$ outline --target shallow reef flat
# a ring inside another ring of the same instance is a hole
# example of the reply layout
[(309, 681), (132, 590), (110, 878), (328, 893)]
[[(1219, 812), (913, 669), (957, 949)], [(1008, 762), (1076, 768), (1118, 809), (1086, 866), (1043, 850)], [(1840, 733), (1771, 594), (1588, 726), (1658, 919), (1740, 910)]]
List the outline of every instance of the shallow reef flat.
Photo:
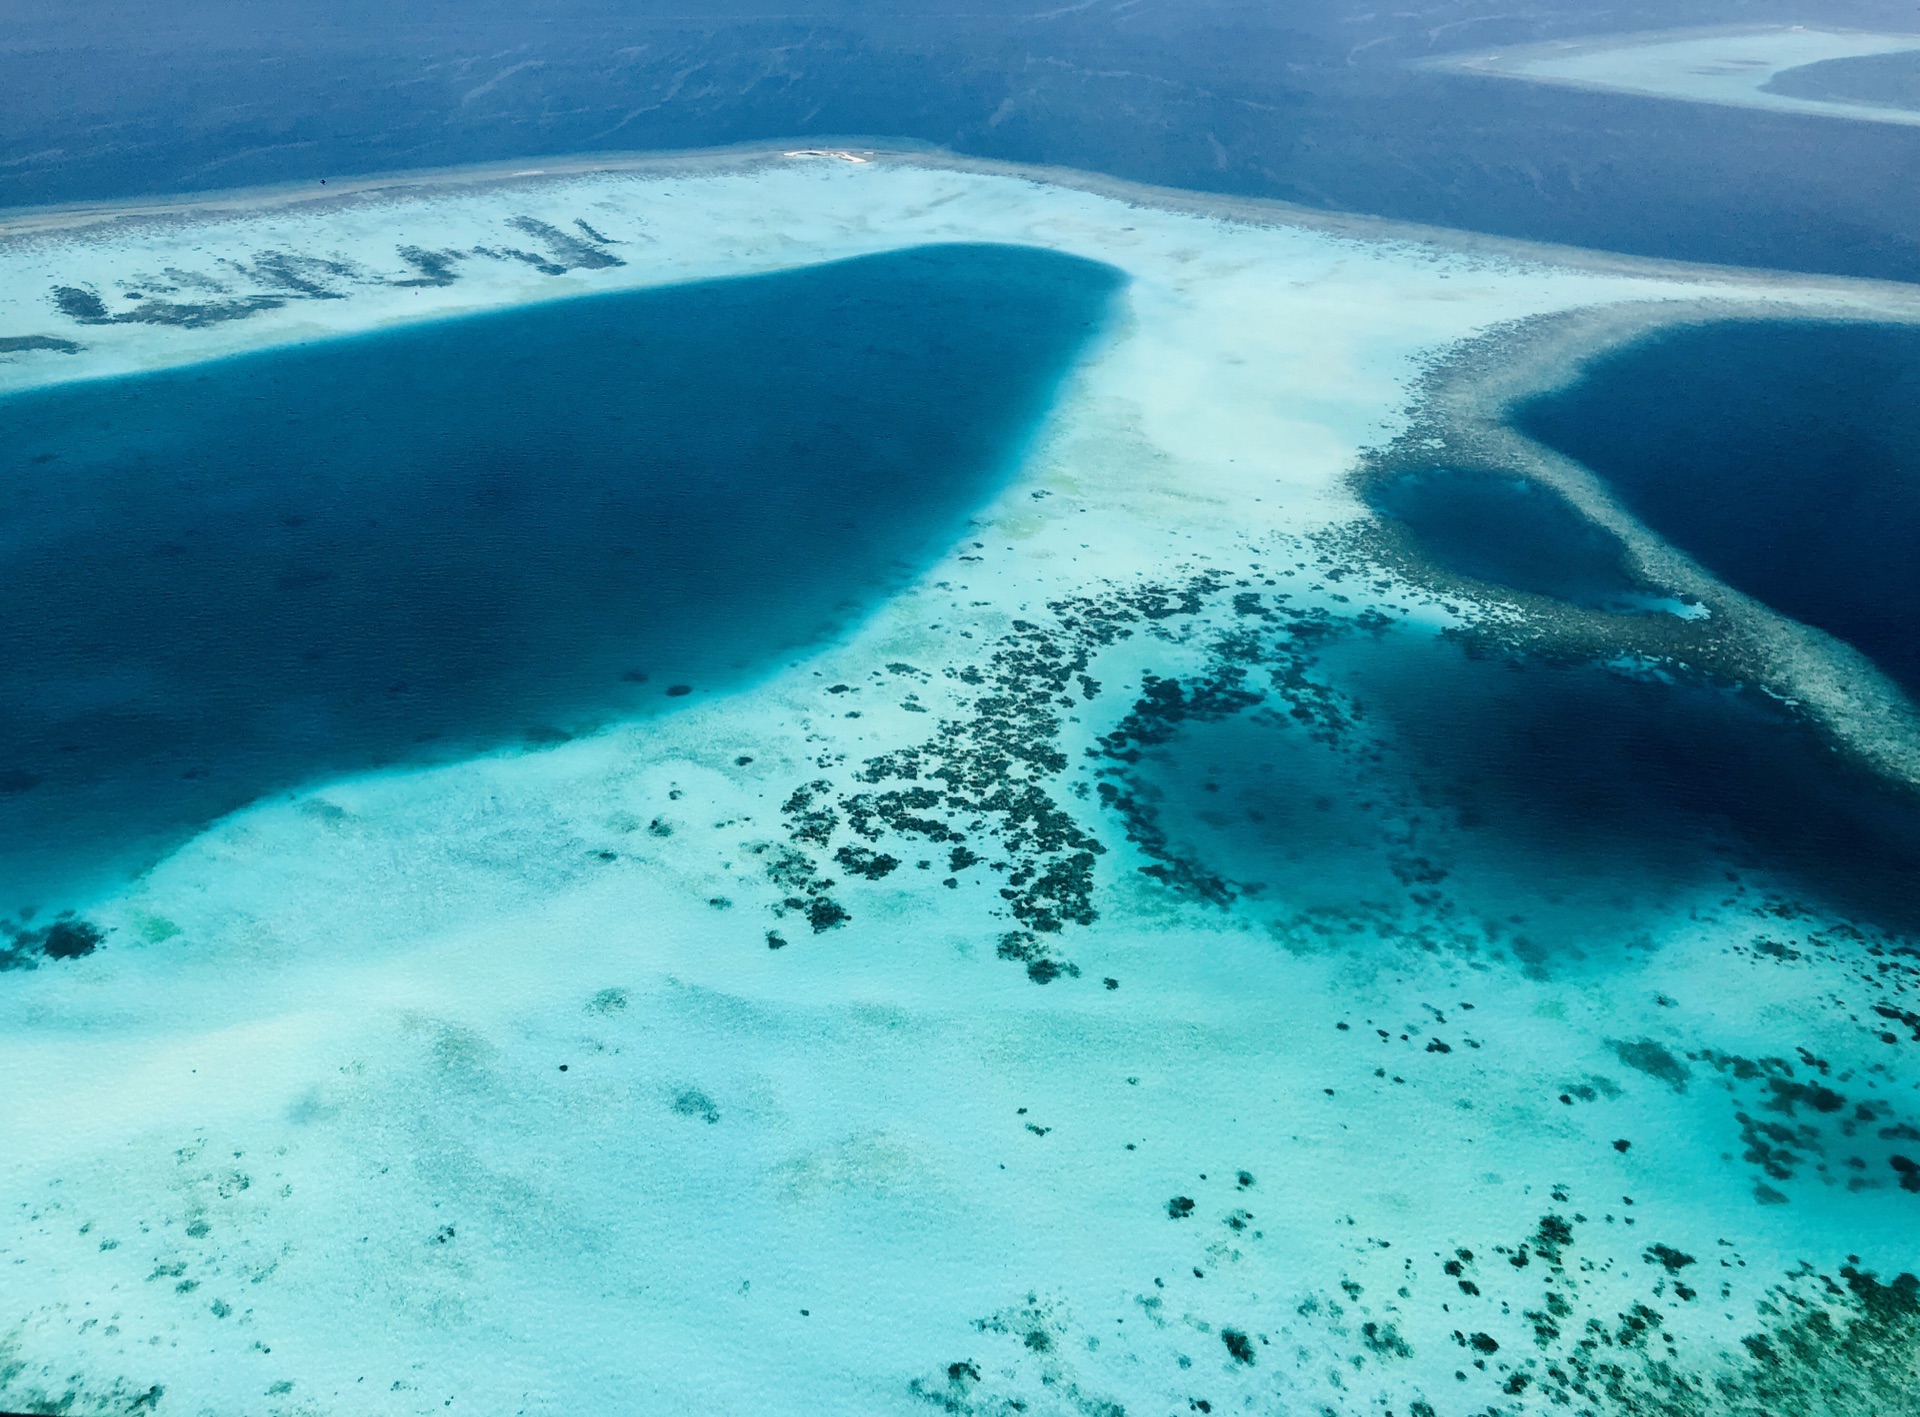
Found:
[(1420, 67), (1696, 102), (1896, 124), (1920, 123), (1912, 98), (1912, 63), (1920, 53), (1920, 39), (1914, 35), (1778, 25), (1735, 29), (1671, 31), (1527, 45), (1492, 52), (1474, 51), (1423, 61)]
[[(9, 919), (0, 963), (0, 1409), (81, 1413), (1464, 1413), (1920, 1412), (1920, 968), (1911, 883), (1920, 846), (1906, 698), (1858, 654), (1738, 593), (1643, 528), (1595, 477), (1504, 421), (1515, 402), (1566, 385), (1595, 354), (1703, 317), (1913, 320), (1898, 288), (1661, 267), (882, 151), (863, 162), (767, 154), (370, 183), (356, 190), (19, 219), (0, 247), (0, 378), (17, 394), (547, 301), (778, 272), (939, 244), (1014, 243), (1120, 272), (1112, 306), (948, 541), (828, 632), (745, 673), (660, 683), (595, 727), (529, 723), (484, 752), (281, 786), (138, 869)], [(1494, 523), (1572, 546), (1566, 568), (1469, 535), (1430, 508), (1455, 474)]]

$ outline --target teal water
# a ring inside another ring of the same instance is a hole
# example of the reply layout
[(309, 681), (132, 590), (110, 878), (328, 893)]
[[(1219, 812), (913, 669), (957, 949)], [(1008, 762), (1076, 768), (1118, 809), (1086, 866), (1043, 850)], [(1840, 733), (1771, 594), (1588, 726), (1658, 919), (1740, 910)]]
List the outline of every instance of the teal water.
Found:
[(1070, 366), (1098, 331), (1122, 278), (1112, 268), (1034, 248), (958, 244), (920, 248), (784, 273), (572, 300), (14, 396), (0, 406), (0, 914), (60, 904), (75, 891), (125, 875), (203, 823), (258, 797), (330, 774), (447, 758), (512, 743), (546, 744), (620, 716), (658, 710), (746, 679), (848, 623), (953, 543), (968, 511), (993, 494)]

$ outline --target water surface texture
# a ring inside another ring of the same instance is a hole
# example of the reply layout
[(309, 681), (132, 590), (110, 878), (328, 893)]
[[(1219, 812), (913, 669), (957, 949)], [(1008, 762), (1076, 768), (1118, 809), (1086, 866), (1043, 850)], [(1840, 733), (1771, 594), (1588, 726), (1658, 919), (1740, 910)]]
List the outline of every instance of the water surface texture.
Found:
[(1071, 361), (1100, 323), (1120, 277), (1111, 267), (1026, 247), (932, 246), (764, 276), (573, 300), (18, 396), (0, 405), (0, 908), (27, 906), (109, 859), (128, 864), (208, 818), (311, 776), (440, 756), (523, 738), (537, 742), (727, 682), (838, 626), (950, 543), (962, 516), (996, 486)]
[(1863, 323), (1726, 321), (1674, 330), (1596, 359), (1573, 386), (1522, 404), (1513, 417), (1520, 430), (1595, 470), (1645, 524), (1732, 585), (1794, 618), (1824, 630), (1865, 652), (1910, 692), (1920, 690), (1920, 560), (1913, 551), (1920, 523), (1920, 329)]

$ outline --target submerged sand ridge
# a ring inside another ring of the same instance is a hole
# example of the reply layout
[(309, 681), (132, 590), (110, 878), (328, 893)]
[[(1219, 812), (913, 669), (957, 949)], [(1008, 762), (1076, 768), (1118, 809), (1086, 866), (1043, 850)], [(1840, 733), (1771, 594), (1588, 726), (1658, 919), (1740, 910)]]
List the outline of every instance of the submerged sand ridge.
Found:
[[(1420, 430), (1419, 380), (1442, 352), (1528, 319), (1691, 317), (1701, 300), (1898, 315), (1901, 291), (1507, 253), (1422, 233), (1320, 229), (1240, 206), (1214, 214), (1022, 176), (881, 155), (864, 165), (801, 158), (474, 183), (26, 233), (2, 250), (0, 335), (69, 341), (8, 355), (12, 388), (49, 385), (538, 299), (759, 272), (951, 240), (1044, 246), (1123, 271), (1121, 310), (1068, 375), (1014, 467), (945, 555), (847, 628), (724, 693), (693, 685), (674, 711), (574, 739), (312, 784), (231, 815), (133, 881), (81, 904), (101, 947), (0, 974), (5, 1063), (0, 1406), (169, 1411), (605, 1410), (946, 1412), (1644, 1410), (1655, 1402), (1902, 1410), (1916, 1337), (1912, 1269), (1914, 976), (1901, 923), (1755, 828), (1546, 768), (1578, 754), (1584, 714), (1669, 721), (1688, 646), (1665, 643), (1623, 678), (1603, 662), (1661, 613), (1582, 644), (1550, 612), (1349, 546), (1366, 517), (1350, 482), (1366, 451)], [(1578, 668), (1465, 653), (1492, 617), (1584, 649)], [(1777, 726), (1705, 690), (1686, 700), (1688, 731), (1774, 745)], [(118, 318), (203, 301), (246, 312), (217, 320)], [(1535, 350), (1505, 367), (1532, 389), (1555, 367)]]

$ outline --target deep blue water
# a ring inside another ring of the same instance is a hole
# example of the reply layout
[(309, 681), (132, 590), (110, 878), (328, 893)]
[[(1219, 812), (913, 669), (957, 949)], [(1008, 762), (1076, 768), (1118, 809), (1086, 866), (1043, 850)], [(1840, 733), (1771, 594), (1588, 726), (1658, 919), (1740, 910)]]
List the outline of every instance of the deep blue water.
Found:
[[(562, 153), (682, 148), (852, 134), (891, 135), (991, 158), (1079, 167), (1152, 183), (1263, 197), (1652, 256), (1920, 280), (1920, 130), (1408, 69), (1420, 57), (1596, 33), (1809, 19), (1805, 8), (1757, 0), (1546, 0), (1519, 8), (1455, 0), (1398, 8), (1346, 0), (1183, 0), (1183, 4), (978, 0), (964, 6), (848, 0), (327, 0), (0, 0), (0, 207), (284, 182)], [(1820, 0), (1819, 18), (1846, 28), (1911, 30), (1916, 16), (1907, 0)], [(61, 333), (58, 328), (0, 329), (0, 338)]]
[(1748, 910), (1770, 902), (1818, 905), (1865, 925), (1908, 934), (1920, 928), (1920, 801), (1842, 766), (1827, 745), (1776, 705), (1752, 693), (1624, 675), (1598, 665), (1566, 665), (1473, 654), (1446, 640), (1402, 630), (1330, 645), (1315, 672), (1359, 710), (1358, 726), (1339, 738), (1311, 732), (1284, 712), (1248, 711), (1217, 722), (1190, 722), (1132, 772), (1168, 841), (1204, 871), (1256, 889), (1247, 908), (1281, 918), (1307, 911), (1335, 937), (1388, 918), (1444, 941), (1459, 931), (1547, 971), (1579, 957), (1608, 958), (1652, 930), (1670, 928), (1675, 907)]
[(0, 912), (40, 902), (146, 859), (196, 825), (268, 792), (332, 773), (555, 738), (616, 716), (652, 710), (739, 680), (841, 626), (952, 542), (969, 510), (993, 493), (1064, 373), (1100, 326), (1121, 278), (1112, 268), (1033, 248), (933, 246), (779, 274), (558, 302), (0, 400)]
[(1512, 415), (1517, 428), (1597, 471), (1642, 522), (1740, 590), (1858, 647), (1911, 692), (1920, 692), (1920, 361), (1920, 329), (1860, 323), (1738, 321), (1682, 328), (1632, 345), (1595, 361), (1575, 385), (1521, 405)]
[(1920, 108), (1920, 53), (1905, 51), (1887, 54), (1867, 55), (1821, 61), (1781, 71), (1762, 86), (1768, 92), (1794, 97), (1911, 109)]
[(1557, 491), (1532, 478), (1482, 469), (1436, 467), (1401, 473), (1369, 485), (1365, 494), (1371, 507), (1406, 527), (1429, 560), (1455, 574), (1604, 611), (1630, 613), (1646, 608), (1650, 590), (1627, 568), (1625, 546), (1615, 535), (1586, 518)]

